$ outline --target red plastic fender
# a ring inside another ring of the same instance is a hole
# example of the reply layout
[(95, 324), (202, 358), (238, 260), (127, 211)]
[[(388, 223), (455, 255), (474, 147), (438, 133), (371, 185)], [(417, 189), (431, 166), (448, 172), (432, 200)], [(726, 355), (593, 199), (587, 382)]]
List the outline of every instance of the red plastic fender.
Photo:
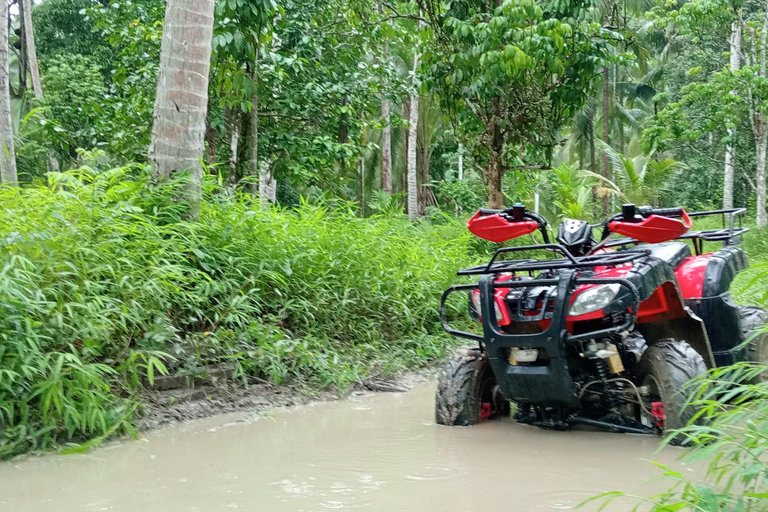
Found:
[(501, 243), (533, 232), (538, 228), (538, 224), (533, 221), (509, 222), (497, 214), (484, 216), (478, 211), (467, 223), (467, 227), (472, 233), (481, 238), (492, 242)]
[(675, 239), (684, 234), (692, 227), (692, 221), (684, 209), (682, 212), (682, 220), (662, 216), (652, 215), (640, 222), (636, 222), (614, 221), (609, 223), (609, 230), (616, 233), (636, 239), (642, 242), (651, 243), (659, 243)]
[(684, 299), (699, 298), (702, 296), (704, 280), (707, 266), (711, 258), (712, 253), (687, 257), (675, 271), (681, 293)]

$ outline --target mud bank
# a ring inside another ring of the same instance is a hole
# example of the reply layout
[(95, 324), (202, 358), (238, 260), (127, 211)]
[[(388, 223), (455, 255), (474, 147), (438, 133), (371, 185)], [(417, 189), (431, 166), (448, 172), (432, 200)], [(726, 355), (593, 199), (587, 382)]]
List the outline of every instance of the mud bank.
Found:
[(354, 386), (346, 393), (342, 394), (334, 389), (319, 390), (306, 387), (267, 383), (238, 386), (227, 384), (226, 380), (216, 377), (200, 382), (194, 388), (186, 387), (181, 383), (166, 380), (160, 385), (143, 393), (142, 401), (145, 405), (139, 423), (139, 430), (146, 431), (186, 421), (205, 418), (216, 415), (239, 412), (246, 412), (250, 414), (261, 414), (276, 408), (311, 404), (317, 402), (335, 401), (348, 396), (357, 396), (378, 392), (407, 392), (428, 380), (434, 372), (430, 369), (419, 372), (408, 372), (392, 377), (367, 379)]

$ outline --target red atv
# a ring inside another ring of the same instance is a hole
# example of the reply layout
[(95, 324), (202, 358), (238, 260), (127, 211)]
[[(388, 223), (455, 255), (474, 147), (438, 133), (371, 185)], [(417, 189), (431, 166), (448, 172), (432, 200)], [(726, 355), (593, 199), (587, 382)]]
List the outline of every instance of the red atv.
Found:
[[(442, 425), (472, 425), (486, 419), (510, 415), (510, 402), (517, 404), (517, 421), (558, 430), (582, 423), (619, 432), (651, 433), (684, 426), (694, 413), (681, 390), (688, 381), (712, 368), (742, 361), (767, 362), (768, 336), (752, 334), (768, 317), (763, 309), (735, 305), (728, 289), (736, 274), (748, 266), (746, 253), (736, 246), (747, 229), (733, 223), (744, 209), (688, 213), (682, 208), (656, 209), (624, 204), (622, 212), (595, 226), (579, 220), (566, 220), (560, 224), (555, 243), (549, 241), (547, 220), (519, 204), (504, 210), (481, 210), (468, 221), (469, 230), (480, 237), (498, 243), (540, 231), (544, 244), (497, 249), (489, 263), (459, 271), (462, 276), (480, 276), (478, 283), (454, 285), (443, 294), (440, 311), (443, 327), (452, 335), (476, 341), (478, 346), (459, 349), (447, 363), (440, 377), (436, 400), (436, 420)], [(453, 292), (469, 292), (469, 314), (482, 323), (483, 335), (454, 329), (448, 324), (446, 301)], [(723, 215), (723, 229), (690, 232), (693, 216)], [(540, 251), (547, 258), (503, 260), (502, 255)], [(703, 253), (704, 242), (721, 242), (723, 247), (715, 252)], [(593, 234), (594, 228), (603, 228), (598, 240)]]

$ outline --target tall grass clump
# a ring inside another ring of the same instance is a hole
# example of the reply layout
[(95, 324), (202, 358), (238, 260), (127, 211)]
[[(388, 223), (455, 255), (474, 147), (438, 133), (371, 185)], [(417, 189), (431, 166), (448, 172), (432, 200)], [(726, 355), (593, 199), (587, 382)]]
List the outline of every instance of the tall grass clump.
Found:
[(97, 440), (116, 432), (131, 432), (139, 388), (160, 373), (193, 375), (207, 364), (230, 363), (239, 377), (269, 379), (278, 383), (295, 378), (319, 386), (345, 386), (370, 372), (392, 372), (442, 357), (446, 338), (440, 335), (437, 311), (440, 293), (454, 280), (456, 269), (471, 262), (468, 233), (459, 223), (413, 225), (400, 217), (358, 218), (352, 205), (321, 206), (305, 204), (294, 210), (261, 209), (246, 197), (232, 197), (209, 183), (197, 222), (186, 222), (187, 206), (174, 200), (179, 182), (153, 187), (144, 167), (95, 172), (85, 168), (55, 176), (50, 184), (21, 188), (0, 188), (0, 458), (70, 442)]
[(732, 366), (714, 369), (689, 383), (687, 388), (690, 393), (689, 405), (699, 410), (688, 426), (672, 432), (664, 442), (681, 435), (688, 446), (679, 461), (700, 468), (694, 473), (685, 474), (665, 465), (656, 463), (669, 485), (665, 491), (653, 496), (631, 496), (619, 491), (605, 493), (587, 501), (602, 501), (599, 511), (617, 499), (629, 499), (632, 504), (625, 509), (634, 511), (663, 512), (762, 512), (768, 510), (768, 381), (764, 366), (747, 363), (738, 363)]

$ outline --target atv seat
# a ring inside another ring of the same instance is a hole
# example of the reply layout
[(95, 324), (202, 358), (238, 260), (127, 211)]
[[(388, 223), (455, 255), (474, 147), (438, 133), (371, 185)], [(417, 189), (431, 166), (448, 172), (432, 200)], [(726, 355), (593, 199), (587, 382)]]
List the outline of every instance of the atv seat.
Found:
[(649, 255), (666, 262), (675, 270), (687, 257), (691, 256), (690, 247), (685, 242), (666, 242), (664, 243), (644, 245), (638, 247), (644, 250), (648, 250), (652, 253)]

